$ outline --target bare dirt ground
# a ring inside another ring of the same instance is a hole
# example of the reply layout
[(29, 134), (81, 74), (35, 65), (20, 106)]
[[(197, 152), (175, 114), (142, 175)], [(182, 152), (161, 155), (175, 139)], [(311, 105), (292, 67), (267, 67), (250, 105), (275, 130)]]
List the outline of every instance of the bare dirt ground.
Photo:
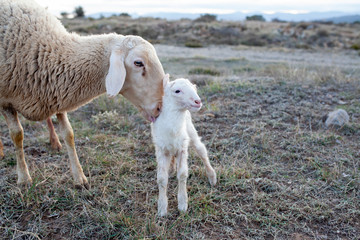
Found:
[[(190, 175), (188, 180), (189, 208), (187, 214), (179, 214), (176, 208), (176, 177), (170, 178), (169, 195), (169, 216), (159, 219), (156, 214), (157, 208), (156, 161), (148, 124), (141, 118), (134, 107), (120, 96), (112, 100), (104, 95), (69, 115), (75, 131), (77, 150), (90, 184), (90, 190), (74, 188), (69, 170), (66, 151), (55, 152), (50, 149), (45, 123), (36, 123), (21, 119), (25, 132), (25, 152), (34, 183), (28, 190), (16, 187), (15, 153), (3, 118), (0, 122), (1, 136), (5, 146), (5, 158), (0, 161), (0, 237), (4, 239), (359, 239), (360, 232), (360, 59), (356, 51), (342, 50), (313, 50), (236, 46), (212, 46), (204, 48), (188, 48), (177, 46), (155, 45), (166, 72), (175, 77), (187, 77), (197, 84), (204, 106), (200, 112), (193, 115), (194, 123), (209, 151), (210, 160), (218, 174), (218, 185), (213, 188), (208, 184), (204, 169), (194, 151), (189, 156)], [(340, 129), (325, 129), (321, 121), (323, 115), (337, 108), (344, 108), (350, 114), (350, 123)]]

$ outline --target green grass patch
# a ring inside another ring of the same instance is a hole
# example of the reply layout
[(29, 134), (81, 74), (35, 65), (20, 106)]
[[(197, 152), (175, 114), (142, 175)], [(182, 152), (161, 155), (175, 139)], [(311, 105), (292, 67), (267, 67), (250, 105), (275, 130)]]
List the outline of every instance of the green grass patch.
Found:
[(203, 75), (220, 76), (221, 74), (221, 72), (215, 69), (208, 68), (204, 68), (198, 67), (196, 68), (190, 69), (189, 72), (190, 75)]

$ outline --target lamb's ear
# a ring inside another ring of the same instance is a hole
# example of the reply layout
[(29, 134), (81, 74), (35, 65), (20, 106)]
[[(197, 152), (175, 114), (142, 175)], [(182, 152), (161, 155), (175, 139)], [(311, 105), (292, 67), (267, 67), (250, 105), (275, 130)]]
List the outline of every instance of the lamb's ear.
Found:
[(124, 82), (125, 82), (126, 72), (124, 60), (124, 56), (119, 52), (115, 50), (111, 53), (110, 59), (109, 70), (105, 80), (105, 85), (108, 96), (113, 97), (111, 96), (116, 96), (120, 91), (123, 86)]
[(166, 74), (163, 79), (163, 87), (165, 88), (168, 83), (170, 80), (169, 79), (170, 75), (168, 74)]

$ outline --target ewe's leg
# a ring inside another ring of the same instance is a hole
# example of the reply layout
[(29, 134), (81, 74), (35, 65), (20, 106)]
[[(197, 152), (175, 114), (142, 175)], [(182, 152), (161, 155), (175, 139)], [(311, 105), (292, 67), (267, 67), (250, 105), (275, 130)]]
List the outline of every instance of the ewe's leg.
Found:
[(70, 162), (70, 166), (73, 176), (76, 185), (84, 185), (87, 189), (88, 185), (88, 181), (83, 172), (83, 170), (79, 162), (75, 147), (73, 130), (69, 122), (67, 115), (67, 113), (60, 113), (56, 115), (59, 122), (61, 134), (64, 140), (68, 153)]
[(8, 109), (4, 109), (3, 114), (6, 120), (10, 133), (11, 138), (15, 146), (16, 155), (17, 159), (17, 169), (18, 179), (17, 183), (20, 184), (31, 184), (32, 180), (29, 173), (27, 165), (25, 161), (24, 153), (23, 148), (23, 139), (24, 135), (23, 133), (23, 129), (19, 121), (17, 116), (17, 112), (14, 109), (10, 108), (6, 108)]
[(54, 126), (52, 122), (51, 117), (50, 117), (46, 120), (50, 136), (50, 140), (51, 148), (59, 151), (62, 147), (62, 146), (56, 133), (55, 130)]
[(178, 208), (180, 212), (186, 212), (186, 211), (188, 207), (188, 197), (187, 193), (186, 184), (188, 176), (188, 164), (187, 160), (188, 154), (187, 150), (182, 150), (178, 155), (176, 158), (177, 162), (178, 174), (177, 172), (178, 184)]
[(165, 216), (167, 213), (168, 201), (167, 194), (167, 190), (169, 173), (169, 169), (171, 161), (171, 159), (162, 152), (160, 151), (156, 151), (157, 159), (157, 181), (159, 190), (158, 207), (158, 215), (161, 216)]
[(216, 173), (212, 167), (209, 161), (207, 150), (205, 146), (201, 141), (201, 139), (198, 135), (196, 130), (191, 122), (187, 124), (187, 129), (190, 139), (191, 144), (199, 155), (202, 161), (205, 166), (207, 176), (209, 181), (212, 186), (216, 185), (217, 180), (216, 175)]
[(1, 140), (0, 141), (0, 158), (1, 160), (4, 156), (3, 148), (3, 144)]

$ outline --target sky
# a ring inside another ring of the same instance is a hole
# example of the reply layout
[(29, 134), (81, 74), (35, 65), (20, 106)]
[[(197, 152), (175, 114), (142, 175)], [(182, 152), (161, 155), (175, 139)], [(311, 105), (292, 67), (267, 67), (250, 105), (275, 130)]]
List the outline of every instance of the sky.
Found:
[(140, 15), (157, 12), (201, 13), (224, 14), (241, 11), (245, 13), (250, 12), (275, 13), (275, 12), (296, 13), (318, 12), (335, 11), (350, 13), (356, 13), (360, 14), (360, 0), (303, 0), (299, 1), (279, 0), (221, 0), (171, 0), (137, 0), (135, 1), (125, 0), (53, 0), (35, 0), (41, 5), (48, 8), (51, 13), (58, 15), (62, 12), (72, 13), (76, 6), (82, 6), (86, 15), (101, 12), (119, 12), (136, 13)]

